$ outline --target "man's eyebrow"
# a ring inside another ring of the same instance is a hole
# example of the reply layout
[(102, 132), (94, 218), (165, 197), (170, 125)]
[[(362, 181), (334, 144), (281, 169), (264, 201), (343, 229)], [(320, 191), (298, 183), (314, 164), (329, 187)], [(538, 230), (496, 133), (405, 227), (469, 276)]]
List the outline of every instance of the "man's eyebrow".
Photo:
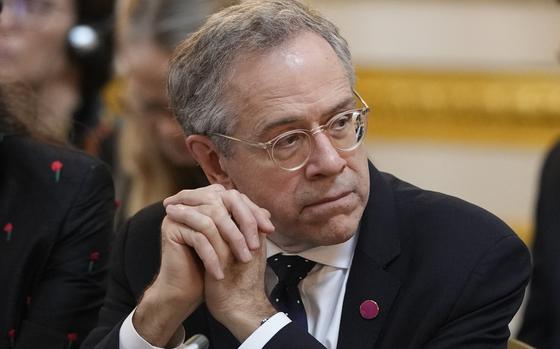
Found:
[(330, 117), (334, 116), (336, 113), (348, 110), (348, 108), (353, 109), (353, 106), (354, 108), (356, 102), (354, 97), (353, 95), (342, 101), (328, 111), (326, 114)]
[[(278, 119), (268, 124), (261, 129), (257, 133), (257, 137), (277, 127), (297, 122), (302, 120), (301, 117), (289, 116), (287, 117)], [(354, 106), (355, 100), (353, 96), (342, 101), (324, 113), (329, 118), (342, 111), (347, 110), (349, 106)]]
[(278, 119), (268, 124), (256, 133), (260, 135), (264, 134), (273, 129), (277, 127), (297, 122), (297, 121), (301, 121), (300, 117), (291, 116), (283, 118), (279, 119)]

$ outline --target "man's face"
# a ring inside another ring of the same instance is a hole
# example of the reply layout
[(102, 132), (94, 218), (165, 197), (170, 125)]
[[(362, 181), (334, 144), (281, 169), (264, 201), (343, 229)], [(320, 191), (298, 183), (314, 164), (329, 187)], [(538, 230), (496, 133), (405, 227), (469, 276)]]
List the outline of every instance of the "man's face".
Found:
[[(291, 172), (278, 168), (270, 159), (265, 151), (236, 142), (232, 143), (233, 155), (220, 160), (223, 168), (229, 175), (234, 187), (249, 197), (258, 205), (269, 210), (276, 230), (270, 238), (286, 250), (297, 251), (317, 246), (341, 243), (350, 238), (356, 230), (369, 195), (369, 176), (366, 152), (362, 145), (350, 152), (337, 151), (323, 132), (313, 135), (314, 149), (304, 168)], [(253, 54), (241, 56), (234, 66), (228, 97), (239, 118), (233, 136), (253, 141), (266, 142), (281, 133), (294, 129), (311, 129), (324, 124), (337, 113), (356, 107), (350, 84), (342, 65), (329, 44), (320, 36), (310, 33), (302, 33), (281, 46), (261, 55)]]

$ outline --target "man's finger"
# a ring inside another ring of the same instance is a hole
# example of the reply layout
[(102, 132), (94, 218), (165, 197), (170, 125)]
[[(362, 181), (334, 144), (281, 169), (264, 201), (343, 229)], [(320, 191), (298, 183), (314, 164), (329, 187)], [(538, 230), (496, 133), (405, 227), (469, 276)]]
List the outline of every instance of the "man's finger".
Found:
[(255, 218), (257, 219), (257, 223), (259, 232), (266, 234), (270, 234), (274, 232), (275, 228), (271, 221), (271, 215), (269, 211), (265, 209), (258, 206), (244, 194), (240, 193), (241, 197), (251, 209)]
[(244, 237), (223, 206), (214, 206), (206, 205), (194, 207), (179, 204), (177, 205), (167, 205), (166, 211), (171, 219), (207, 236), (208, 239), (213, 246), (221, 260), (224, 264), (229, 256), (230, 250), (240, 261), (247, 262), (251, 260), (252, 256), (248, 248)]
[(247, 201), (243, 199), (241, 194), (236, 191), (229, 191), (224, 193), (222, 197), (225, 206), (232, 215), (232, 217), (246, 241), (247, 247), (254, 250), (259, 248), (260, 244), (259, 242), (257, 217), (255, 217), (253, 210), (247, 205)]
[[(224, 277), (222, 265), (226, 264), (229, 253), (228, 248), (218, 232), (216, 227), (211, 222), (210, 218), (194, 210), (186, 208), (182, 210), (175, 205), (171, 205), (167, 207), (168, 217), (173, 221), (180, 236), (181, 242), (193, 248), (202, 262), (206, 270), (217, 279), (221, 279)], [(183, 223), (186, 217), (191, 218), (189, 225)], [(201, 233), (199, 229), (205, 229), (205, 234)]]
[(204, 204), (209, 204), (213, 202), (219, 201), (219, 197), (218, 193), (223, 192), (226, 190), (222, 185), (218, 184), (212, 184), (212, 185), (205, 187), (189, 190), (188, 189), (182, 190), (176, 194), (165, 199), (164, 198), (163, 205), (166, 207), (172, 204), (199, 205)]

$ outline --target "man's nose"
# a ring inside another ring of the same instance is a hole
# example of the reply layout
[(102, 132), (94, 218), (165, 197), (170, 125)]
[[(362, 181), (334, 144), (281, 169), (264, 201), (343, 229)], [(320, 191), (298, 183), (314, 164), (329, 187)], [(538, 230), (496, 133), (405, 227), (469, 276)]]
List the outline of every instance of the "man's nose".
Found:
[(333, 145), (328, 136), (323, 132), (317, 132), (312, 137), (315, 143), (308, 162), (305, 167), (305, 173), (308, 178), (312, 178), (320, 176), (331, 176), (340, 173), (346, 165), (346, 160), (342, 157), (340, 155), (338, 151)]

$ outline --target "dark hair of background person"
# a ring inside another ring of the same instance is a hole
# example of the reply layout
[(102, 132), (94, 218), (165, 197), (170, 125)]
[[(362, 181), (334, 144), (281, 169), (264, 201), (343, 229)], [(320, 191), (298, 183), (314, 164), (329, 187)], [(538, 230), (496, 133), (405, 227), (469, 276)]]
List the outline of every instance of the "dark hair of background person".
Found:
[[(0, 138), (1, 138), (8, 134), (27, 134), (28, 132), (27, 127), (24, 122), (18, 118), (14, 117), (14, 112), (13, 114), (14, 107), (7, 102), (11, 99), (8, 94), (8, 93), (13, 90), (5, 88), (4, 84), (0, 84)], [(0, 11), (3, 4), (1, 0), (0, 1)], [(26, 104), (27, 107), (30, 104)]]
[(0, 79), (0, 118), (0, 139), (7, 135), (24, 135), (46, 143), (62, 145), (59, 139), (53, 136), (54, 133), (50, 129), (48, 124), (38, 117), (37, 109), (38, 107), (37, 99), (31, 88), (26, 86), (22, 83)]
[(85, 54), (81, 53), (68, 44), (68, 52), (80, 73), (79, 85), (81, 101), (74, 113), (72, 130), (70, 137), (70, 141), (79, 148), (83, 148), (87, 133), (97, 125), (100, 106), (100, 90), (111, 77), (112, 70), (114, 15), (115, 0), (75, 0), (77, 20), (76, 25), (89, 25), (95, 30), (98, 37), (99, 46), (94, 50)]

